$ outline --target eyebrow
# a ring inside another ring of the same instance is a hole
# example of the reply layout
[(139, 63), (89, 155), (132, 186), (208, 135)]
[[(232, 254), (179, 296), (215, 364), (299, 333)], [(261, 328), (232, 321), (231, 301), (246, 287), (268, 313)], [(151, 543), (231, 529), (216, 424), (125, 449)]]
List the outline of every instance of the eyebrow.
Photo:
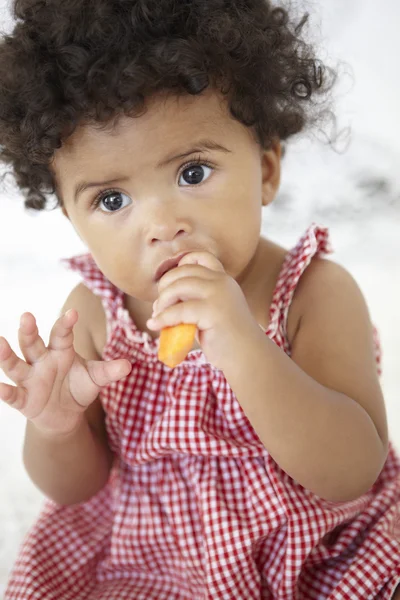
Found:
[(128, 181), (130, 177), (117, 177), (112, 179), (99, 182), (89, 182), (83, 181), (77, 184), (74, 189), (74, 202), (76, 203), (79, 195), (88, 189), (92, 188), (101, 187), (114, 184)]
[(219, 144), (211, 140), (204, 139), (196, 142), (196, 146), (192, 147), (185, 151), (181, 153), (172, 155), (164, 160), (157, 164), (157, 168), (162, 168), (179, 159), (184, 158), (192, 154), (200, 152), (206, 150), (211, 150), (218, 151), (226, 153), (230, 153), (231, 151)]
[[(211, 140), (204, 139), (196, 143), (196, 145), (183, 152), (168, 157), (156, 165), (157, 168), (163, 168), (177, 160), (185, 158), (190, 155), (201, 152), (205, 150), (212, 150), (226, 153), (230, 153), (231, 151), (219, 144)], [(76, 203), (79, 195), (91, 188), (101, 187), (114, 184), (128, 181), (129, 177), (118, 177), (108, 180), (96, 182), (90, 182), (84, 181), (77, 183), (74, 189), (74, 202)]]

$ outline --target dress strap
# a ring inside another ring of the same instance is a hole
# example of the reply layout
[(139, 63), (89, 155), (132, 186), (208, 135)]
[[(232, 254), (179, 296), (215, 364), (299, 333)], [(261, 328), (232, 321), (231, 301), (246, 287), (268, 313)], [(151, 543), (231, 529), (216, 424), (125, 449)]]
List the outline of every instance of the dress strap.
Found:
[(106, 314), (107, 322), (112, 322), (117, 316), (118, 307), (123, 305), (123, 293), (115, 286), (110, 282), (100, 270), (91, 254), (87, 253), (69, 258), (61, 259), (61, 263), (68, 269), (76, 272), (80, 274), (85, 285), (96, 295), (100, 297)]
[(328, 229), (313, 224), (307, 230), (294, 248), (289, 251), (283, 263), (276, 285), (272, 300), (270, 314), (270, 325), (268, 331), (274, 337), (276, 337), (279, 345), (290, 355), (290, 347), (287, 336), (287, 322), (289, 310), (292, 303), (293, 297), (300, 279), (314, 257), (323, 256), (332, 252), (329, 237)]

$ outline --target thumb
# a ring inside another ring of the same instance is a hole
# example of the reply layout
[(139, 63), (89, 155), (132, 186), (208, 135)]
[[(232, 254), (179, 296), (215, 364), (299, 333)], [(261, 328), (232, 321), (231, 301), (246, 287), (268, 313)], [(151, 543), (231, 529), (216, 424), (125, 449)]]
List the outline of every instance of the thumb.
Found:
[(128, 360), (124, 359), (117, 359), (119, 360), (103, 361), (97, 361), (91, 360), (87, 361), (87, 370), (92, 380), (97, 386), (102, 387), (107, 385), (112, 382), (117, 381), (125, 377), (130, 373), (132, 366)]
[(207, 268), (211, 270), (225, 272), (225, 270), (222, 264), (214, 255), (209, 252), (192, 252), (184, 256), (181, 260), (178, 266), (193, 264), (198, 264)]

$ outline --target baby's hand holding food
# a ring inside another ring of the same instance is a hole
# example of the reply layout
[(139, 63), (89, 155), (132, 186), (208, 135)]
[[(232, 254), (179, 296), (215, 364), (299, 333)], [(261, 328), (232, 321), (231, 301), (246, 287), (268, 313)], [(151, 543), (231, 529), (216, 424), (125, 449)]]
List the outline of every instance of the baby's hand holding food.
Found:
[(131, 366), (127, 360), (121, 359), (108, 362), (91, 360), (87, 361), (75, 352), (73, 344), (73, 327), (79, 318), (76, 310), (71, 309), (56, 321), (51, 331), (48, 346), (46, 346), (39, 334), (34, 315), (25, 312), (21, 318), (19, 333), (19, 345), (25, 361), (18, 357), (4, 338), (0, 338), (0, 367), (6, 375), (17, 387), (0, 382), (0, 397), (12, 407), (18, 410), (44, 434), (53, 435), (64, 435), (72, 432), (81, 423), (85, 411), (96, 398), (101, 387), (125, 377), (130, 372)]
[[(191, 329), (184, 327), (185, 338), (193, 337), (197, 328), (196, 336), (203, 351), (211, 363), (218, 367), (223, 364), (222, 357), (232, 345), (232, 341), (239, 338), (241, 330), (251, 331), (251, 327), (258, 327), (252, 315), (243, 292), (234, 278), (227, 274), (221, 262), (209, 252), (193, 252), (184, 256), (177, 267), (165, 273), (159, 282), (159, 298), (154, 304), (153, 318), (147, 322), (149, 329), (161, 329), (159, 358), (168, 364), (167, 359), (174, 361), (169, 366), (177, 364), (174, 354), (178, 356), (178, 362), (185, 357), (180, 353), (179, 344), (168, 345), (168, 337), (175, 332), (180, 333), (175, 327), (184, 324), (192, 325)], [(187, 346), (182, 352), (187, 352)]]

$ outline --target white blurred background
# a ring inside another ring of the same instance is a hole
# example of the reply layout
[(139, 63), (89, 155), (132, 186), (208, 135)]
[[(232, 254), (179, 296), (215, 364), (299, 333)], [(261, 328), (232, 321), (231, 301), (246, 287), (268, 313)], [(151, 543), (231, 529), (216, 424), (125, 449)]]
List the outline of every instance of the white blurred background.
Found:
[[(400, 4), (395, 0), (314, 0), (307, 2), (315, 29), (316, 40), (323, 48), (321, 58), (335, 64), (338, 60), (346, 62), (348, 75), (343, 74), (336, 93), (339, 126), (352, 128), (351, 142), (347, 152), (340, 154), (308, 137), (292, 144), (284, 161), (281, 193), (274, 206), (265, 213), (264, 232), (283, 245), (292, 246), (312, 221), (330, 227), (336, 260), (350, 270), (364, 291), (374, 321), (380, 331), (384, 353), (382, 384), (384, 388), (391, 438), (400, 451), (400, 322), (398, 312), (400, 300), (400, 176), (398, 167), (400, 156), (400, 89), (398, 59), (400, 52)], [(66, 296), (78, 280), (77, 276), (67, 272), (59, 265), (59, 259), (85, 250), (69, 224), (58, 211), (34, 215), (25, 213), (21, 197), (11, 192), (0, 195), (0, 332), (18, 352), (17, 333), (20, 314), (32, 311), (37, 318), (41, 333), (46, 340)], [(21, 453), (25, 419), (0, 401), (0, 597), (4, 589), (6, 578), (23, 537), (39, 511), (43, 498), (27, 477), (22, 464)], [(8, 2), (0, 0), (0, 29), (9, 30), (11, 26)], [(0, 380), (7, 381), (1, 372)]]

